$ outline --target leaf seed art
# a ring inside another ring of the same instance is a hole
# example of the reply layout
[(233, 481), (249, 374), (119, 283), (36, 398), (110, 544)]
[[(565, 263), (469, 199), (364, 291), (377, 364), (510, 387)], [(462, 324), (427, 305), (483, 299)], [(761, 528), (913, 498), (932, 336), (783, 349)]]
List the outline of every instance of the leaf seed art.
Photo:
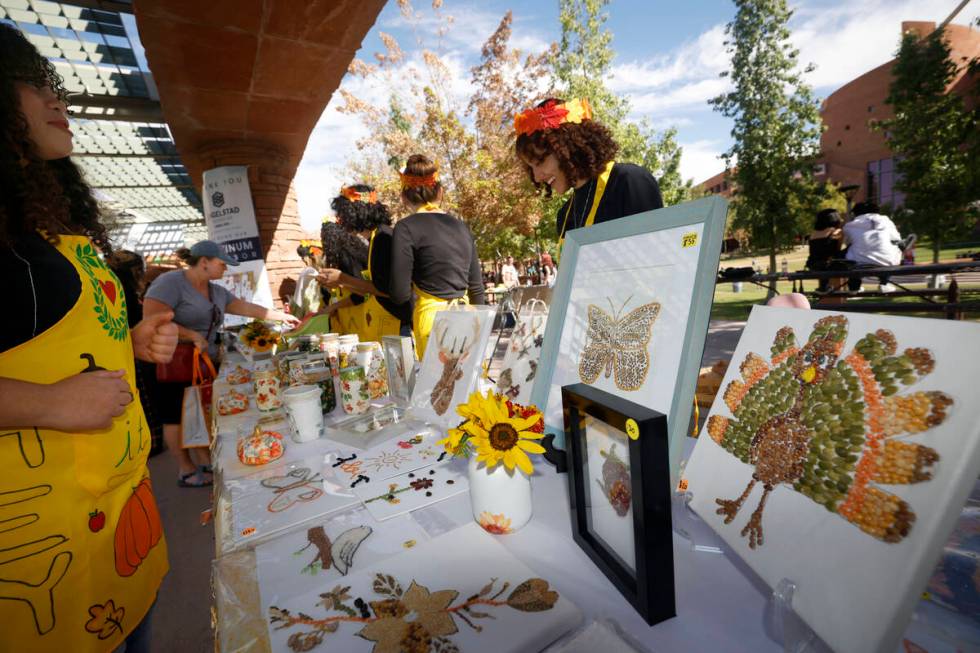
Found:
[(551, 611), (560, 597), (544, 579), (529, 578), (507, 593), (512, 583), (504, 582), (497, 588), (499, 579), (493, 578), (478, 591), (461, 600), (465, 594), (456, 589), (446, 589), (433, 592), (413, 579), (406, 590), (391, 574), (377, 573), (371, 588), (381, 599), (372, 601), (359, 597), (352, 600), (349, 587), (339, 586), (321, 595), (317, 605), (326, 609), (328, 616), (318, 619), (300, 612), (293, 614), (288, 609), (269, 606), (269, 620), (276, 630), (295, 628), (304, 629), (291, 634), (286, 644), (294, 651), (307, 651), (318, 647), (326, 636), (337, 632), (343, 623), (354, 623), (362, 627), (353, 634), (373, 643), (372, 653), (392, 653), (400, 651), (460, 651), (450, 637), (460, 631), (457, 619), (477, 633), (482, 632), (484, 627), (476, 622), (485, 619), (495, 619), (493, 611), (507, 608), (527, 613)]
[(346, 575), (353, 562), (354, 555), (363, 541), (369, 537), (373, 531), (371, 527), (363, 525), (342, 532), (333, 542), (321, 525), (308, 529), (307, 534), (308, 544), (295, 553), (301, 553), (311, 546), (315, 547), (317, 555), (302, 569), (302, 573), (307, 573), (314, 575), (319, 572), (328, 570), (332, 566), (342, 575)]
[(266, 478), (261, 481), (262, 486), (273, 490), (274, 495), (267, 507), (268, 512), (275, 513), (285, 511), (297, 503), (303, 503), (316, 500), (325, 493), (322, 487), (317, 487), (323, 480), (318, 473), (314, 473), (308, 468), (297, 468), (292, 470), (285, 475)]
[(715, 499), (725, 524), (732, 522), (758, 482), (763, 485), (763, 496), (741, 532), (753, 549), (764, 544), (763, 511), (768, 496), (778, 485), (788, 486), (881, 541), (895, 544), (908, 536), (916, 516), (908, 502), (878, 486), (931, 481), (940, 455), (929, 446), (901, 441), (908, 436), (925, 432), (943, 423), (954, 400), (942, 391), (919, 391), (898, 395), (899, 389), (919, 381), (933, 370), (936, 361), (927, 349), (909, 348), (898, 354), (896, 336), (883, 328), (862, 337), (847, 356), (842, 355), (848, 327), (847, 317), (834, 315), (817, 320), (806, 344), (798, 348), (792, 328), (782, 327), (776, 334), (769, 361), (750, 352), (739, 367), (741, 378), (728, 383), (723, 398), (734, 417), (711, 416), (706, 427), (712, 440), (753, 468), (752, 476), (741, 495), (733, 499)]
[(611, 315), (592, 303), (588, 305), (587, 343), (581, 354), (578, 367), (580, 379), (585, 383), (592, 385), (603, 371), (606, 378), (614, 374), (614, 381), (617, 388), (624, 391), (636, 391), (643, 385), (649, 370), (650, 356), (647, 347), (652, 336), (653, 325), (660, 312), (661, 305), (656, 302), (647, 303), (633, 310), (624, 317), (619, 317), (632, 297), (623, 303), (619, 311), (615, 310), (609, 297)]
[(628, 466), (621, 460), (616, 452), (616, 446), (614, 442), (608, 452), (600, 450), (600, 455), (605, 459), (601, 468), (602, 480), (596, 479), (596, 482), (619, 517), (627, 516), (631, 503), (631, 479)]

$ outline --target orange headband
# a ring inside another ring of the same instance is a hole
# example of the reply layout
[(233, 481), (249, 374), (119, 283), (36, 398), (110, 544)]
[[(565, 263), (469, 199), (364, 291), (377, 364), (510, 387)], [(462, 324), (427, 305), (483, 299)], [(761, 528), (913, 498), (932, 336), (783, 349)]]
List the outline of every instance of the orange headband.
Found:
[(592, 119), (592, 111), (587, 99), (582, 98), (568, 101), (560, 104), (553, 100), (548, 102), (543, 106), (530, 109), (516, 116), (514, 122), (514, 128), (518, 135), (525, 134), (529, 135), (538, 131), (554, 129), (565, 123), (578, 123)]
[(360, 192), (350, 187), (345, 186), (341, 188), (340, 195), (353, 202), (359, 201), (373, 204), (377, 202), (377, 192), (373, 190), (366, 194)]
[(418, 176), (399, 172), (402, 190), (407, 189), (421, 187), (426, 187), (430, 188), (435, 186), (438, 182), (438, 171), (434, 171), (431, 175), (425, 176)]

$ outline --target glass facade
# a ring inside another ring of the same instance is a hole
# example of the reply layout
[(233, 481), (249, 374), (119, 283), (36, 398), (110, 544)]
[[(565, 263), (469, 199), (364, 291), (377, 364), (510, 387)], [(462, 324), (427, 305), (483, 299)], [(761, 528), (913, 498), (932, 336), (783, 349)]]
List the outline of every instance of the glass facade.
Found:
[(895, 188), (895, 183), (901, 176), (895, 169), (893, 158), (867, 162), (867, 198), (874, 201), (880, 206), (887, 206), (894, 210), (904, 205), (905, 194)]
[[(206, 233), (200, 199), (177, 152), (171, 133), (163, 118), (153, 77), (146, 67), (131, 14), (44, 0), (0, 0), (0, 20), (19, 29), (54, 64), (71, 96), (71, 126), (75, 136), (73, 157), (105, 208), (115, 246), (138, 250), (145, 255), (167, 254), (189, 242), (199, 240)], [(132, 5), (127, 0), (116, 0), (112, 6)]]

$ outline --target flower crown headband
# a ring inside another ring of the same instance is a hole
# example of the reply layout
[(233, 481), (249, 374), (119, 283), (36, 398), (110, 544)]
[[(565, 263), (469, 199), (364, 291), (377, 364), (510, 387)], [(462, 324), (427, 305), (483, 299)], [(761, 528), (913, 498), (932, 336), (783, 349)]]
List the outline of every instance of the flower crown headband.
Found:
[(515, 130), (518, 135), (524, 134), (529, 135), (538, 131), (554, 129), (565, 123), (581, 123), (586, 120), (592, 120), (592, 111), (587, 99), (581, 98), (559, 103), (554, 100), (547, 101), (543, 106), (530, 109), (515, 116), (514, 125)]
[(403, 172), (399, 173), (402, 190), (413, 188), (422, 187), (432, 188), (438, 183), (438, 169), (431, 174), (426, 176), (422, 176), (407, 174)]
[(372, 204), (377, 202), (377, 192), (373, 190), (367, 193), (360, 192), (351, 187), (345, 186), (340, 189), (340, 195), (353, 202), (359, 201)]

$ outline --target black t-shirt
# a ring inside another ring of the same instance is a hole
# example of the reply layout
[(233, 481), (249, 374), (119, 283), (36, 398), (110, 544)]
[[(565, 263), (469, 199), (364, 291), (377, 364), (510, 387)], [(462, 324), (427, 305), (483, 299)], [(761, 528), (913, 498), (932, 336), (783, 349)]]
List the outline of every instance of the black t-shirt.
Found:
[[(613, 167), (604, 192), (598, 206), (594, 222), (596, 224), (664, 207), (658, 183), (654, 176), (644, 168), (630, 163), (616, 163)], [(557, 233), (562, 237), (566, 214), (572, 202), (571, 212), (568, 216), (565, 232), (584, 226), (593, 202), (597, 183), (595, 178), (574, 191), (573, 198), (565, 202), (557, 215)]]
[(0, 273), (7, 302), (4, 324), (0, 332), (0, 352), (9, 350), (34, 338), (53, 326), (63, 318), (77, 302), (81, 292), (81, 280), (74, 266), (53, 246), (37, 233), (15, 238), (12, 245), (0, 245)]
[[(386, 294), (390, 292), (391, 268), (391, 257), (393, 238), (393, 230), (391, 226), (383, 225), (376, 230), (370, 252), (369, 266), (373, 285), (378, 291)], [(402, 325), (412, 325), (412, 302), (396, 303), (389, 298), (378, 295), (376, 297), (379, 304), (392, 315), (399, 319)]]
[(393, 232), (389, 294), (391, 301), (398, 303), (408, 302), (412, 296), (411, 283), (415, 283), (422, 291), (444, 299), (460, 298), (468, 291), (472, 304), (485, 304), (482, 275), (473, 237), (467, 225), (452, 215), (434, 212), (412, 214), (395, 224)]

